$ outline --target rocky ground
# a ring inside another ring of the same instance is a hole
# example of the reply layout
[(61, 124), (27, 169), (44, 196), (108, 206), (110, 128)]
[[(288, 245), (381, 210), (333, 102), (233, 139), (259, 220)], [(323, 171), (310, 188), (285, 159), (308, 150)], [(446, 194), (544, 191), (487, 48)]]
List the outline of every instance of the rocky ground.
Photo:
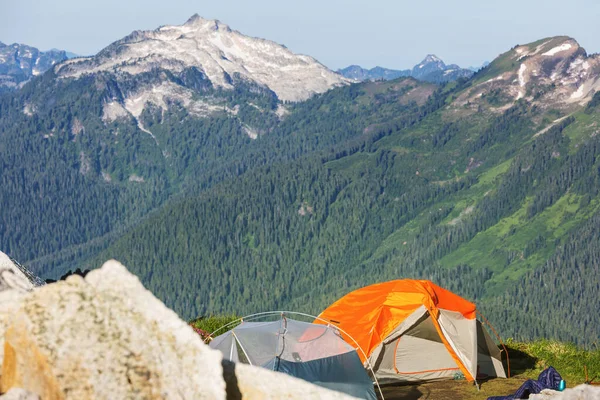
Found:
[[(448, 399), (465, 400), (484, 400), (491, 396), (502, 396), (514, 393), (523, 383), (527, 378), (521, 375), (508, 379), (494, 379), (482, 383), (479, 390), (472, 384), (466, 381), (446, 381), (427, 383), (419, 385), (396, 385), (383, 387), (383, 395), (386, 400), (444, 400)], [(579, 385), (575, 387), (566, 389), (564, 392), (546, 391), (539, 395), (531, 396), (528, 399), (535, 400), (595, 400), (600, 399), (600, 387), (596, 386), (583, 385)]]

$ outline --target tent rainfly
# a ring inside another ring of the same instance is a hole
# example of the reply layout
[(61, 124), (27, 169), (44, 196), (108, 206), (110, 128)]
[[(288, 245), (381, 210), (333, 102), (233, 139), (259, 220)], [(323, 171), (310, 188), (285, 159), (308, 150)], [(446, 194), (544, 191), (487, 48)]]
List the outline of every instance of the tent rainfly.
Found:
[(322, 325), (294, 320), (282, 312), (276, 321), (257, 322), (249, 321), (249, 317), (242, 318), (240, 324), (232, 329), (216, 337), (209, 343), (210, 347), (221, 351), (226, 359), (237, 363), (240, 362), (262, 367), (287, 374), (326, 388), (346, 393), (355, 397), (376, 400), (373, 382), (364, 368), (355, 348), (342, 339), (338, 328), (326, 324)]
[(467, 380), (474, 381), (479, 376), (506, 377), (501, 360), (501, 352), (482, 325), (476, 318), (476, 305), (426, 280), (414, 280), (404, 279), (375, 284), (353, 291), (336, 301), (320, 314), (315, 323), (330, 323), (340, 327), (343, 332), (347, 332), (358, 344), (366, 355), (359, 354), (363, 362), (368, 361), (380, 382), (419, 381), (451, 379), (461, 372)]

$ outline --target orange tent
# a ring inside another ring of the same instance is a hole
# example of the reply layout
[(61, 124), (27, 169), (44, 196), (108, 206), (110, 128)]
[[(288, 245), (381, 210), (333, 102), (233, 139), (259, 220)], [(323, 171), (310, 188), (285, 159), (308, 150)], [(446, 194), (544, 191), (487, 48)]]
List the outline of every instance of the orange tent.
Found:
[(375, 284), (351, 292), (334, 303), (320, 314), (319, 318), (339, 327), (354, 339), (356, 343), (345, 335), (344, 339), (354, 345), (358, 344), (364, 353), (359, 351), (362, 360), (368, 359), (379, 379), (402, 380), (412, 381), (451, 378), (460, 370), (469, 381), (474, 380), (478, 372), (496, 376), (505, 376), (500, 359), (500, 352), (485, 330), (476, 319), (476, 306), (463, 298), (426, 280), (413, 280), (406, 279)]

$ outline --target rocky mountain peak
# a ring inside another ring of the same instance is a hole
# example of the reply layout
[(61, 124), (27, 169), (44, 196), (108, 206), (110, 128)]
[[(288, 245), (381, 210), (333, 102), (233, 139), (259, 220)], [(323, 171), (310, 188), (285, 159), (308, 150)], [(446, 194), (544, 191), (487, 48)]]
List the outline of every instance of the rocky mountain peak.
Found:
[(444, 63), (440, 58), (433, 54), (428, 54), (421, 63), (421, 64), (436, 63), (441, 63), (442, 65), (446, 65)]
[(541, 107), (563, 109), (568, 112), (571, 108), (587, 103), (600, 88), (600, 56), (588, 56), (585, 50), (572, 38), (564, 36), (543, 39), (529, 44), (517, 46), (495, 59), (490, 65), (480, 72), (472, 88), (461, 96), (464, 103), (486, 105), (491, 99), (489, 95), (493, 93), (492, 109), (503, 110), (522, 99)]
[(427, 71), (426, 74), (434, 70), (444, 70), (446, 67), (445, 63), (441, 59), (436, 56), (432, 54), (428, 54), (422, 61), (413, 68), (413, 71), (419, 70), (423, 71)]
[[(198, 31), (206, 30), (209, 31), (223, 30), (227, 31), (231, 31), (230, 27), (218, 20), (205, 19), (198, 14), (195, 14), (187, 20), (180, 28), (194, 29)], [(168, 26), (168, 28), (172, 28), (177, 26)]]
[(59, 76), (65, 78), (78, 78), (86, 74), (109, 73), (121, 79), (129, 79), (133, 76), (154, 70), (166, 70), (178, 75), (190, 68), (195, 68), (203, 73), (213, 86), (231, 89), (235, 84), (236, 79), (250, 81), (275, 92), (279, 99), (291, 101), (303, 100), (316, 93), (321, 93), (337, 85), (345, 84), (346, 80), (321, 64), (312, 57), (295, 54), (285, 47), (274, 42), (244, 35), (217, 20), (205, 19), (196, 14), (182, 25), (165, 25), (153, 31), (137, 31), (109, 46), (93, 58), (70, 60), (58, 66), (56, 70)]
[(410, 74), (417, 79), (427, 80), (437, 82), (443, 82), (465, 77), (467, 78), (473, 75), (470, 70), (464, 69), (455, 64), (447, 65), (440, 58), (433, 54), (428, 54), (420, 63), (414, 66)]

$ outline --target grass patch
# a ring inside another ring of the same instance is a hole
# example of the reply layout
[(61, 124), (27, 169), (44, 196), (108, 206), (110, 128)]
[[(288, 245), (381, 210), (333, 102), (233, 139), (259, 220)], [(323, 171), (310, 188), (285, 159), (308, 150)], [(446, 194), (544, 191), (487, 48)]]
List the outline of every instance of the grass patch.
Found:
[[(600, 348), (591, 351), (587, 351), (572, 344), (563, 343), (556, 341), (544, 339), (526, 343), (522, 342), (516, 342), (510, 339), (506, 343), (510, 356), (511, 353), (518, 354), (524, 354), (534, 361), (535, 363), (532, 367), (519, 372), (524, 376), (535, 379), (541, 371), (550, 366), (553, 366), (567, 382), (569, 387), (584, 383), (585, 379), (584, 366), (587, 366), (589, 377), (600, 376)], [(519, 363), (519, 358), (516, 358), (515, 362)]]
[(359, 152), (352, 155), (340, 158), (340, 159), (328, 162), (325, 164), (327, 168), (337, 172), (346, 171), (355, 171), (360, 170), (363, 165), (368, 162), (371, 157), (371, 153), (363, 152)]
[(600, 134), (600, 113), (595, 113), (589, 114), (582, 111), (574, 114), (575, 121), (564, 129), (563, 134), (571, 139), (569, 145), (569, 153), (573, 154), (577, 151), (578, 147), (584, 143), (588, 139), (593, 136)]
[(489, 169), (483, 173), (478, 177), (478, 183), (473, 188), (484, 187), (488, 187), (496, 183), (497, 178), (507, 172), (513, 160), (512, 158), (511, 158)]
[[(218, 329), (232, 322), (240, 319), (240, 317), (232, 314), (233, 315), (227, 315), (207, 316), (199, 317), (189, 322), (190, 325), (195, 328), (200, 329), (210, 334), (214, 332)], [(231, 324), (227, 329), (220, 330), (219, 332), (216, 332), (216, 336), (222, 334), (236, 326), (241, 322)]]

